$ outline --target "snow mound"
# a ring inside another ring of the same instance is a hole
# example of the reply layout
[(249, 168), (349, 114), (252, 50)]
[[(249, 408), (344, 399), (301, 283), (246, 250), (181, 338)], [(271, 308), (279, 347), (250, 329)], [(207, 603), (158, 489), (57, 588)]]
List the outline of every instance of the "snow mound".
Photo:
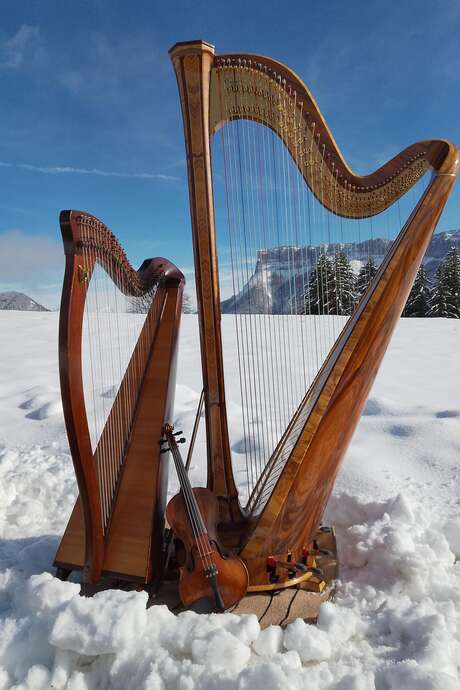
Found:
[[(57, 314), (0, 312), (3, 339), (0, 343), (0, 549), (0, 690), (286, 690), (460, 690), (460, 507), (458, 495), (459, 396), (460, 359), (445, 354), (457, 351), (460, 321), (439, 319), (404, 319), (400, 323), (341, 471), (324, 522), (337, 525), (342, 572), (335, 600), (322, 606), (317, 627), (309, 627), (300, 620), (284, 630), (276, 627), (263, 631), (252, 616), (176, 614), (160, 606), (145, 610), (145, 593), (109, 591), (83, 600), (76, 582), (60, 582), (48, 571), (78, 492), (60, 410), (52, 405), (58, 400)], [(184, 315), (179, 353), (175, 422), (189, 440), (202, 385), (199, 362), (197, 317)], [(243, 438), (238, 376), (231, 376), (227, 382), (227, 411), (232, 444)], [(206, 431), (200, 423), (190, 477), (194, 485), (206, 485)], [(225, 359), (233, 367), (238, 353), (226, 338), (233, 326), (232, 317), (222, 317)], [(235, 474), (240, 490), (247, 491), (244, 454), (234, 453)], [(177, 492), (177, 481), (170, 462), (170, 494)]]
[[(0, 540), (19, 539), (24, 545), (26, 538), (51, 534), (59, 534), (62, 530), (66, 519), (76, 499), (77, 493), (76, 482), (70, 457), (57, 442), (53, 442), (50, 446), (14, 447), (0, 449)], [(0, 542), (0, 560), (3, 551), (7, 550), (8, 542)], [(18, 554), (11, 550), (11, 558)]]
[(388, 690), (404, 688), (439, 690), (460, 690), (460, 567), (450, 547), (450, 538), (454, 546), (460, 520), (452, 519), (446, 528), (447, 540), (433, 517), (402, 495), (378, 503), (343, 494), (333, 498), (328, 511), (338, 527), (343, 569), (336, 600), (322, 605), (317, 627), (298, 619), (284, 630), (273, 625), (262, 632), (255, 616), (201, 615), (189, 611), (176, 616), (162, 605), (146, 609), (147, 596), (144, 592), (103, 591), (90, 598), (80, 597), (78, 584), (60, 582), (48, 573), (32, 575), (36, 551), (13, 560), (0, 578), (0, 682), (6, 688), (61, 688), (93, 690), (105, 679), (108, 687), (122, 690), (192, 688), (239, 690), (246, 688), (280, 689), (314, 687), (319, 690)]

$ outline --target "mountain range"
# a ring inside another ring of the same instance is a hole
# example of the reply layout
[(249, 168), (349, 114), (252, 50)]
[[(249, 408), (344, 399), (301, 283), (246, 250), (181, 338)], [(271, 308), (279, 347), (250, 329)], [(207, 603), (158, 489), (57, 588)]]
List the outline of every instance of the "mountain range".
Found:
[(0, 292), (0, 310), (13, 310), (24, 311), (47, 312), (49, 310), (25, 294), (17, 291), (7, 291), (5, 292)]
[[(386, 239), (376, 238), (359, 243), (355, 242), (350, 243), (315, 246), (284, 246), (258, 250), (255, 269), (239, 293), (221, 302), (222, 313), (266, 313), (277, 314), (290, 313), (303, 303), (306, 278), (314, 267), (320, 250), (331, 256), (340, 251), (345, 252), (356, 275), (370, 254), (378, 266), (392, 241)], [(442, 232), (434, 235), (427, 250), (424, 260), (429, 279), (433, 280), (438, 266), (452, 247), (456, 247), (460, 254), (460, 229), (448, 232)]]

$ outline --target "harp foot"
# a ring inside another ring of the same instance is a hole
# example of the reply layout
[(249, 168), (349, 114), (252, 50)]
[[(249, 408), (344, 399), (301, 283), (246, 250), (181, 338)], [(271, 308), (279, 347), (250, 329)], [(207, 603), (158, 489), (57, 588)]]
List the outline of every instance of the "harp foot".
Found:
[(62, 567), (57, 567), (56, 570), (55, 577), (63, 581), (67, 581), (72, 571), (71, 569), (67, 569)]

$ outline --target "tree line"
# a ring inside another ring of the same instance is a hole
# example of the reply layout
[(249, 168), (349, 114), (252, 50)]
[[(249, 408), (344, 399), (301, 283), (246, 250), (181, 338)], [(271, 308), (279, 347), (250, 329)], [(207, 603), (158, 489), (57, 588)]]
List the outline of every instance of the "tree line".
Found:
[[(378, 270), (372, 256), (365, 262), (356, 276), (345, 252), (339, 252), (331, 256), (321, 251), (304, 290), (304, 313), (316, 315), (351, 315), (359, 300)], [(457, 250), (454, 246), (438, 266), (433, 285), (429, 279), (424, 264), (420, 267), (402, 315), (408, 317), (431, 317), (460, 318), (460, 257)]]

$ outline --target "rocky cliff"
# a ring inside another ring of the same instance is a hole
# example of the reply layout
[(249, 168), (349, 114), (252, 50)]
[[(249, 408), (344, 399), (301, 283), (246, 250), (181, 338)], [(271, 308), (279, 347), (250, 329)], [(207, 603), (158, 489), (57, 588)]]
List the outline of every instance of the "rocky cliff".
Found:
[[(321, 249), (331, 256), (340, 251), (344, 251), (352, 264), (353, 270), (357, 273), (370, 254), (378, 265), (387, 250), (390, 240), (378, 238), (359, 243), (337, 244), (325, 245), (321, 247), (313, 246), (284, 246), (259, 250), (254, 271), (242, 289), (238, 294), (223, 301), (221, 305), (222, 313), (269, 313), (276, 314), (289, 313), (302, 304), (305, 284), (311, 270), (315, 266), (318, 254)], [(435, 234), (427, 251), (424, 261), (429, 277), (433, 278), (437, 267), (453, 245), (460, 251), (460, 230)]]

